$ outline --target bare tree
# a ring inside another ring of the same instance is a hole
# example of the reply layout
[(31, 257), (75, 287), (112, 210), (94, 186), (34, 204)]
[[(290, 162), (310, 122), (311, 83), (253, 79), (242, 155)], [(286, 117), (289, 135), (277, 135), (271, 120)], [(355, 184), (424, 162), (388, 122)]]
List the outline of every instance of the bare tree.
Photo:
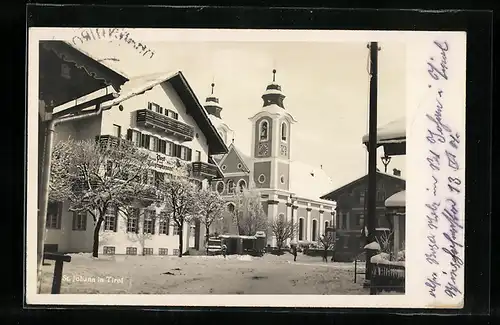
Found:
[(226, 207), (225, 202), (222, 198), (217, 192), (209, 188), (205, 189), (202, 189), (197, 192), (196, 198), (198, 210), (198, 215), (197, 219), (205, 226), (205, 244), (208, 255), (208, 242), (210, 234), (210, 228), (214, 222), (222, 221)]
[(70, 211), (87, 211), (93, 218), (94, 223), (93, 248), (93, 256), (98, 258), (100, 228), (107, 216), (116, 222), (108, 224), (116, 231), (118, 215), (118, 207), (128, 205), (135, 199), (154, 199), (157, 191), (142, 178), (149, 170), (152, 162), (148, 153), (136, 147), (130, 142), (123, 139), (101, 137), (96, 140), (82, 140), (76, 141), (71, 139), (59, 142), (55, 145), (50, 180), (50, 201), (57, 201), (69, 200)]
[[(319, 246), (323, 248), (325, 257), (327, 256), (328, 250), (333, 249), (335, 244), (335, 234), (333, 231), (329, 231), (319, 237), (318, 242)], [(333, 262), (333, 258), (332, 256), (332, 260)]]
[(267, 216), (263, 210), (259, 193), (255, 191), (243, 189), (236, 194), (235, 194), (233, 202), (235, 207), (233, 213), (238, 229), (240, 235), (254, 236), (257, 231), (265, 231), (267, 234), (268, 224)]
[(269, 227), (272, 233), (275, 237), (277, 246), (280, 251), (284, 245), (287, 239), (291, 239), (294, 233), (297, 228), (297, 224), (290, 220), (286, 220), (285, 215), (280, 215), (271, 221)]
[(196, 196), (197, 187), (189, 178), (189, 171), (184, 167), (181, 166), (174, 169), (168, 178), (158, 184), (160, 191), (163, 196), (164, 210), (167, 216), (169, 216), (174, 223), (178, 227), (179, 243), (179, 257), (182, 257), (183, 253), (183, 228), (185, 223), (189, 224), (193, 220), (194, 220), (198, 211)]

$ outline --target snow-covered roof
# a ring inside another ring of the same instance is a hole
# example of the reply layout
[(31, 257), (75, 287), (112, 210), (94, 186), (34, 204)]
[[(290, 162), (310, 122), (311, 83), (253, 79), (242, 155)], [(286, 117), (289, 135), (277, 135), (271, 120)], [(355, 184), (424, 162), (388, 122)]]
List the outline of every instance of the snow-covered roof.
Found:
[(295, 123), (297, 122), (289, 112), (283, 108), (275, 104), (271, 104), (264, 107), (251, 117), (248, 119), (253, 120), (257, 118), (261, 115), (269, 115), (283, 117), (287, 117), (291, 123)]
[(405, 192), (404, 190), (394, 194), (388, 198), (386, 199), (385, 204), (386, 207), (405, 207), (406, 203), (406, 197)]
[[(386, 124), (382, 126), (377, 129), (377, 144), (393, 143), (397, 143), (406, 142), (406, 117), (402, 117), (398, 119)], [(366, 144), (369, 140), (369, 134), (365, 134), (362, 138), (362, 142)]]
[(334, 185), (332, 180), (322, 168), (309, 165), (299, 161), (292, 161), (290, 165), (290, 190), (296, 197), (309, 199), (317, 201), (323, 201), (331, 205), (333, 201), (327, 201), (320, 198), (323, 194), (329, 191)]

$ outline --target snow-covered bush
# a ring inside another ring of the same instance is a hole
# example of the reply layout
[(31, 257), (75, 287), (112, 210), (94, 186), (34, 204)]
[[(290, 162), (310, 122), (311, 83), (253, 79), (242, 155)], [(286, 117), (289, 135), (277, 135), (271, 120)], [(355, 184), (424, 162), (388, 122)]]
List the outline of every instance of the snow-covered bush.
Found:
[(405, 250), (403, 250), (399, 252), (398, 251), (397, 258), (396, 260), (399, 261), (405, 261)]

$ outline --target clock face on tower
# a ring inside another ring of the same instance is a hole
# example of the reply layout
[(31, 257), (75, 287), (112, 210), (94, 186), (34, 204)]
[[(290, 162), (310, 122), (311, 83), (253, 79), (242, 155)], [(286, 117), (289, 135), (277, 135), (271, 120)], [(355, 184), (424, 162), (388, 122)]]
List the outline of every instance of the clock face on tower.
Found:
[(281, 144), (280, 147), (280, 151), (281, 155), (286, 156), (287, 154), (287, 146), (283, 144)]
[(268, 155), (269, 149), (269, 147), (267, 143), (260, 143), (258, 147), (258, 155), (260, 156), (264, 156)]

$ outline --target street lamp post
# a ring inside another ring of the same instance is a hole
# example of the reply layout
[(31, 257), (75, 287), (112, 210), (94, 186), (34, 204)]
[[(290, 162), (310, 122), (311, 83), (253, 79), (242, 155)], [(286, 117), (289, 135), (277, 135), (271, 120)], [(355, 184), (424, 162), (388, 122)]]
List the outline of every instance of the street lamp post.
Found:
[(381, 157), (382, 162), (384, 166), (384, 172), (387, 173), (387, 169), (389, 164), (390, 164), (392, 158), (386, 154), (385, 155)]
[(291, 193), (289, 197), (290, 197), (291, 211), (291, 221), (293, 226), (292, 230), (293, 229), (291, 237), (291, 241), (293, 241), (295, 239), (295, 235), (296, 227), (294, 220), (294, 209), (293, 204), (294, 206), (293, 196)]

